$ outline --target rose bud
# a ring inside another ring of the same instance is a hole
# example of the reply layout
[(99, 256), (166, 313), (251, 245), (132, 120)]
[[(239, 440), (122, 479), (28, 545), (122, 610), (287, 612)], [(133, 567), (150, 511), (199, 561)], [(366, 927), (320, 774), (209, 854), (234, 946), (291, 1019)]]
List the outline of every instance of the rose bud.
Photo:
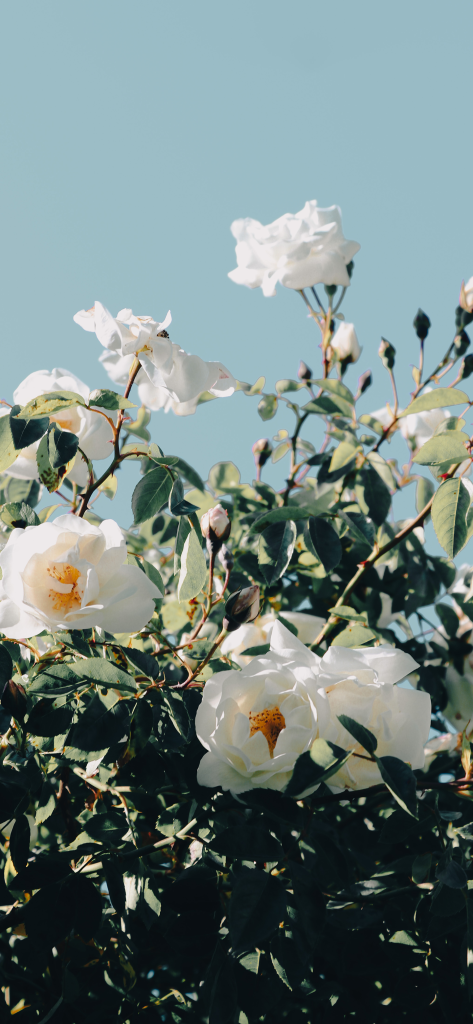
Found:
[(269, 439), (265, 438), (266, 439), (260, 439), (253, 444), (252, 448), (255, 464), (258, 470), (262, 468), (270, 457), (273, 449), (273, 447)]
[(342, 322), (331, 340), (330, 345), (338, 361), (347, 363), (356, 362), (359, 358), (362, 350), (359, 344), (353, 323)]
[(428, 334), (431, 324), (429, 317), (419, 308), (419, 309), (414, 319), (413, 324), (415, 330), (418, 338), (422, 341), (424, 341)]
[(253, 585), (232, 594), (226, 602), (225, 615), (223, 622), (223, 627), (227, 632), (231, 632), (237, 629), (244, 624), (252, 621), (259, 615), (260, 595), (260, 590), (257, 585)]
[(468, 335), (465, 330), (461, 330), (461, 332), (455, 337), (454, 341), (455, 351), (455, 355), (459, 357), (465, 354), (470, 344), (470, 339)]
[(219, 561), (220, 561), (224, 569), (229, 572), (233, 569), (234, 563), (234, 559), (233, 554), (229, 548), (224, 544), (223, 544), (218, 554)]
[(393, 345), (383, 338), (382, 337), (378, 353), (385, 368), (389, 370), (393, 369), (395, 362), (395, 355), (396, 351)]
[(473, 372), (473, 354), (469, 354), (464, 358), (463, 363), (461, 369), (460, 380), (463, 380), (470, 376)]
[(299, 366), (298, 372), (298, 376), (300, 380), (308, 380), (312, 379), (312, 372), (305, 362), (301, 360)]
[(231, 528), (231, 524), (226, 510), (219, 504), (212, 508), (201, 517), (201, 527), (202, 533), (206, 540), (209, 553), (217, 553), (230, 534)]
[(26, 712), (27, 706), (26, 693), (24, 688), (21, 684), (17, 684), (12, 680), (8, 680), (4, 686), (1, 699), (1, 704), (5, 711), (10, 714), (18, 721), (23, 722)]
[(370, 370), (367, 370), (360, 376), (358, 382), (358, 386), (357, 397), (359, 397), (371, 386), (372, 382), (372, 374)]

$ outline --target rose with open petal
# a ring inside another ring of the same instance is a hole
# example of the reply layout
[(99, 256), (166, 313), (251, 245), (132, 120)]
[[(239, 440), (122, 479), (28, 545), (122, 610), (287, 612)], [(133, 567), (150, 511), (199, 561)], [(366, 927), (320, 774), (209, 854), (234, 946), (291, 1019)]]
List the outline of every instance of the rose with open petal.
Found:
[(236, 249), (237, 267), (227, 275), (235, 282), (251, 288), (261, 287), (264, 295), (268, 297), (275, 295), (277, 281), (288, 288), (301, 289), (318, 284), (347, 286), (351, 283), (347, 268), (360, 247), (358, 243), (346, 240), (343, 234), (340, 207), (319, 208), (316, 200), (310, 200), (298, 214), (285, 214), (267, 226), (252, 218), (244, 218), (233, 221), (231, 231), (237, 241)]
[(138, 390), (143, 403), (153, 409), (168, 408), (170, 402), (187, 408), (174, 410), (181, 415), (194, 413), (199, 398), (205, 391), (220, 397), (226, 397), (232, 394), (236, 385), (234, 378), (222, 363), (215, 361), (205, 361), (198, 356), (189, 354), (171, 341), (166, 329), (171, 321), (170, 311), (163, 322), (157, 322), (147, 316), (134, 316), (130, 309), (122, 309), (115, 319), (100, 302), (96, 301), (95, 306), (88, 310), (81, 310), (72, 319), (89, 332), (95, 332), (105, 350), (100, 359), (112, 381), (118, 384), (126, 384), (134, 359), (138, 358), (142, 368), (137, 377)]
[[(62, 430), (70, 431), (79, 437), (79, 445), (90, 460), (102, 460), (113, 456), (113, 433), (109, 422), (101, 413), (78, 406), (60, 411), (50, 417), (50, 421), (57, 423)], [(62, 368), (55, 368), (50, 371), (45, 370), (35, 371), (28, 375), (16, 389), (13, 396), (15, 404), (24, 406), (33, 399), (51, 392), (63, 390), (77, 392), (87, 403), (89, 399), (89, 388), (74, 374)], [(17, 478), (29, 480), (39, 479), (36, 457), (39, 441), (21, 450), (15, 462), (8, 470), (8, 475)], [(88, 478), (87, 466), (81, 455), (77, 454), (73, 465), (67, 474), (69, 478), (80, 486), (84, 486)], [(0, 416), (7, 415), (10, 410), (0, 407)], [(110, 418), (116, 418), (116, 413), (108, 412)]]
[[(255, 621), (241, 626), (225, 638), (221, 646), (221, 653), (231, 658), (234, 662), (242, 667), (250, 662), (254, 656), (243, 654), (245, 650), (267, 644), (270, 640), (272, 631), (277, 619), (272, 612), (259, 617)], [(314, 642), (326, 622), (323, 618), (304, 612), (285, 609), (281, 612), (281, 616), (296, 628), (298, 639), (304, 644), (310, 644)]]
[(113, 520), (105, 520), (97, 527), (70, 513), (45, 524), (13, 530), (0, 556), (0, 566), (4, 575), (0, 584), (0, 629), (8, 638), (19, 639), (35, 636), (45, 629), (52, 632), (62, 629), (83, 629), (99, 626), (112, 633), (137, 632), (148, 622), (154, 611), (154, 599), (162, 596), (159, 590), (138, 567), (124, 564), (127, 556), (126, 544), (120, 528)]
[(292, 775), (297, 758), (311, 747), (316, 738), (321, 737), (354, 752), (344, 767), (328, 781), (335, 791), (375, 785), (381, 781), (379, 770), (338, 721), (338, 715), (347, 714), (371, 730), (378, 739), (378, 754), (396, 756), (418, 768), (424, 764), (424, 746), (430, 730), (430, 697), (425, 693), (395, 686), (418, 665), (408, 654), (387, 646), (356, 650), (332, 646), (320, 660), (277, 620), (272, 629), (270, 653), (256, 657), (240, 671), (219, 672), (205, 683), (202, 701), (196, 716), (196, 730), (199, 740), (208, 749), (199, 766), (197, 777), (199, 784), (240, 793), (255, 788), (284, 789)]

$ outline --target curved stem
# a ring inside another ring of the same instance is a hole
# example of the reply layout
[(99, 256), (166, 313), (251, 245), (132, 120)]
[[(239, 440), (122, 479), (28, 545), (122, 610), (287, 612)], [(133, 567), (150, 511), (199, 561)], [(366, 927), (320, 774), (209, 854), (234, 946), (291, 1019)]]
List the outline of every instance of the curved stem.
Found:
[(177, 689), (184, 689), (188, 687), (211, 659), (216, 651), (223, 641), (229, 631), (223, 628), (217, 639), (204, 659), (190, 675), (184, 683), (178, 684)]

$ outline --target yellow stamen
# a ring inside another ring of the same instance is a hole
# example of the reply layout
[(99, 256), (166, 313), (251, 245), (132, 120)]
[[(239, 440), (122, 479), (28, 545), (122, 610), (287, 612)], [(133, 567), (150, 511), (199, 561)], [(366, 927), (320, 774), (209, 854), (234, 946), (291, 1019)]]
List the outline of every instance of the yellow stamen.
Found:
[(279, 735), (286, 725), (285, 720), (278, 706), (254, 714), (250, 713), (249, 717), (250, 727), (250, 739), (256, 732), (261, 731), (267, 741), (270, 752), (270, 756), (273, 757), (273, 752)]
[(47, 569), (48, 574), (59, 582), (65, 585), (71, 585), (71, 591), (66, 593), (60, 593), (54, 589), (50, 589), (49, 596), (53, 603), (52, 606), (55, 611), (61, 611), (66, 612), (71, 610), (73, 606), (81, 606), (81, 597), (77, 590), (76, 585), (81, 574), (77, 568), (67, 563), (61, 563), (58, 565), (54, 564), (52, 567)]

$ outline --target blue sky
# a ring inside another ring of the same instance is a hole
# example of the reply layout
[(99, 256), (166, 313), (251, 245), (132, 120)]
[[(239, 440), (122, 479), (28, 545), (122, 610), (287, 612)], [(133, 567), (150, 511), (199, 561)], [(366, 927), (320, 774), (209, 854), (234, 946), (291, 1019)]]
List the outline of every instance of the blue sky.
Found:
[[(295, 376), (300, 357), (316, 367), (318, 338), (298, 296), (282, 288), (272, 300), (231, 283), (225, 275), (235, 265), (230, 222), (241, 215), (265, 221), (301, 208), (307, 198), (342, 206), (345, 235), (361, 243), (352, 285), (344, 305), (345, 316), (354, 322), (364, 354), (346, 378), (352, 385), (365, 367), (374, 369), (377, 381), (363, 402), (366, 410), (378, 407), (389, 395), (377, 352), (381, 334), (397, 347), (402, 402), (411, 388), (410, 367), (417, 350), (411, 319), (420, 305), (432, 319), (426, 359), (436, 359), (449, 345), (461, 279), (473, 275), (471, 176), (471, 48), (473, 7), (459, 0), (447, 4), (334, 0), (328, 5), (315, 0), (242, 0), (237, 4), (150, 1), (84, 0), (78, 4), (24, 2), (3, 8), (3, 245), (2, 249), (3, 321), (2, 397), (10, 400), (12, 390), (30, 370), (62, 365), (96, 388), (109, 380), (98, 363), (99, 343), (72, 322), (73, 313), (99, 299), (114, 313), (125, 306), (160, 319), (172, 308), (172, 340), (208, 359), (222, 359), (239, 379), (252, 380), (265, 373), (269, 390), (277, 378)], [(252, 402), (239, 393), (230, 400), (209, 403), (189, 419), (154, 413), (153, 438), (167, 451), (184, 456), (205, 475), (212, 464), (227, 457), (238, 463), (246, 480), (253, 477), (251, 442), (290, 423), (283, 414), (264, 427)], [(129, 522), (127, 497), (101, 509)], [(314, 427), (305, 436), (318, 440)], [(268, 479), (279, 479), (277, 466)]]

